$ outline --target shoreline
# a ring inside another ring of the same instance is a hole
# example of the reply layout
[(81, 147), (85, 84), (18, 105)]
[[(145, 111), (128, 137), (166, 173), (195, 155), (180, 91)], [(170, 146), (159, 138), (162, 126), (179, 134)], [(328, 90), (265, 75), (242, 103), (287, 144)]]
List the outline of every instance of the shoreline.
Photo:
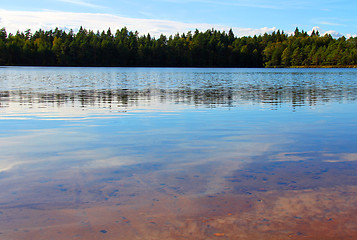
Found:
[(282, 67), (285, 68), (357, 68), (357, 65), (327, 65), (323, 66), (325, 65), (319, 66), (321, 65), (313, 66), (315, 65), (311, 65), (309, 66), (298, 66)]
[(285, 69), (300, 69), (307, 68), (305, 69), (312, 68), (324, 68), (328, 69), (337, 68), (357, 68), (357, 65), (320, 65), (298, 66), (290, 66), (284, 67), (280, 66), (264, 67), (243, 67), (221, 66), (85, 66), (59, 65), (0, 65), (0, 68), (13, 67), (58, 67), (85, 68), (214, 68), (221, 69), (225, 68), (240, 69), (272, 69), (276, 68)]

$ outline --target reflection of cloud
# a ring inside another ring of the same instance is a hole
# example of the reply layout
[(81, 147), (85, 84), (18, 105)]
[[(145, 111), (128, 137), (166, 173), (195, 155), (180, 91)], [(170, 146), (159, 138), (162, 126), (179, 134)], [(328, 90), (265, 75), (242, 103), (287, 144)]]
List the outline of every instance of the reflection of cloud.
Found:
[(357, 161), (357, 153), (342, 153), (338, 154), (324, 154), (325, 157), (330, 158), (324, 161), (326, 162), (346, 162)]
[(324, 162), (346, 162), (357, 161), (357, 153), (335, 153), (313, 152), (283, 152), (275, 155), (271, 156), (271, 161), (277, 162), (296, 161), (311, 161), (312, 159), (316, 160), (320, 160)]
[(277, 162), (295, 161), (302, 161), (309, 160), (310, 156), (312, 153), (313, 152), (283, 152), (272, 156), (271, 155), (272, 161)]
[[(230, 27), (222, 25), (215, 25), (203, 23), (188, 23), (164, 20), (129, 18), (109, 14), (79, 13), (48, 11), (35, 12), (25, 11), (14, 11), (0, 10), (0, 13), (3, 18), (2, 26), (6, 27), (7, 31), (14, 33), (18, 30), (23, 31), (31, 29), (35, 31), (39, 29), (48, 30), (53, 29), (57, 27), (64, 30), (72, 29), (76, 32), (80, 26), (96, 31), (99, 30), (116, 29), (120, 29), (125, 26), (130, 30), (136, 30), (141, 34), (150, 33), (155, 36), (159, 36), (160, 34), (169, 35), (173, 35), (178, 32), (183, 33), (197, 29), (204, 31), (208, 29), (214, 28), (218, 30), (229, 30)], [(276, 30), (276, 27), (270, 28), (266, 27), (258, 29), (233, 27), (232, 28), (237, 36), (242, 36), (268, 33)]]
[[(31, 130), (19, 129), (15, 136), (10, 136), (0, 137), (1, 154), (0, 155), (0, 172), (23, 166), (33, 169), (37, 167), (49, 166), (57, 164), (63, 167), (67, 163), (73, 163), (80, 161), (85, 161), (87, 156), (82, 153), (82, 158), (73, 158), (73, 154), (69, 154), (72, 152), (78, 151), (80, 144), (90, 139), (91, 135), (86, 133), (81, 133), (79, 134), (71, 129), (67, 129), (66, 131), (54, 129), (46, 129), (46, 127), (51, 128), (45, 123), (42, 124), (43, 129), (35, 129)], [(93, 158), (95, 154), (88, 154)]]

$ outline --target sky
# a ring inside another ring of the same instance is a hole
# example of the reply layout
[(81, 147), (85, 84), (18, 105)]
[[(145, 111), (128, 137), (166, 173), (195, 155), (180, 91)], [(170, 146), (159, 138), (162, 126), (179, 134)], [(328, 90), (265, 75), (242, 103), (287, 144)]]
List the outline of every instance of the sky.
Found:
[(80, 26), (96, 31), (106, 30), (110, 27), (112, 32), (125, 26), (132, 31), (138, 31), (140, 35), (149, 33), (156, 37), (162, 34), (169, 36), (178, 33), (182, 34), (197, 29), (204, 31), (212, 28), (223, 31), (233, 30), (236, 36), (250, 36), (268, 33), (279, 29), (287, 33), (292, 33), (296, 27), (310, 33), (314, 28), (322, 34), (329, 33), (335, 37), (344, 36), (348, 37), (357, 35), (357, 0), (278, 0), (274, 1), (262, 0), (115, 0), (13, 0), (7, 1), (1, 0), (0, 11), (0, 28), (5, 27), (8, 32), (14, 33), (18, 30), (23, 31), (29, 29), (33, 32), (39, 29), (48, 30), (58, 27), (63, 30), (73, 29), (76, 33)]

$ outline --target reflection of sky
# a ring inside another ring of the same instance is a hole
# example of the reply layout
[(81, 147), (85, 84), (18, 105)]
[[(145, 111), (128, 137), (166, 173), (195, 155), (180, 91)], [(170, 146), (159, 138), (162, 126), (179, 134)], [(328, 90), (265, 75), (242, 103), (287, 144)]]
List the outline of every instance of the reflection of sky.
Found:
[[(224, 122), (224, 112), (217, 111), (213, 112), (190, 110), (167, 115), (155, 112), (136, 113), (122, 116), (119, 114), (108, 117), (98, 117), (92, 118), (88, 116), (80, 120), (76, 119), (57, 119), (57, 121), (45, 121), (37, 116), (33, 119), (21, 120), (2, 120), (2, 126), (10, 125), (2, 132), (1, 145), (3, 146), (1, 168), (5, 169), (17, 162), (22, 163), (46, 163), (47, 167), (53, 164), (90, 166), (108, 161), (108, 163), (117, 165), (151, 161), (156, 162), (175, 161), (173, 162), (202, 161), (223, 158), (255, 155), (257, 143), (250, 143), (249, 137), (243, 135), (243, 139), (232, 139), (232, 137), (240, 136), (245, 130), (240, 127), (231, 131), (236, 122)], [(271, 145), (262, 141), (261, 145)], [(238, 120), (240, 126), (244, 120)], [(208, 119), (203, 122), (201, 118)], [(48, 120), (48, 115), (43, 118)], [(236, 146), (237, 142), (242, 142)]]
[(94, 168), (130, 165), (140, 163), (158, 163), (169, 169), (220, 163), (233, 165), (251, 161), (318, 160), (325, 157), (328, 161), (355, 160), (356, 125), (356, 81), (351, 70), (315, 70), (311, 72), (303, 69), (301, 74), (295, 70), (260, 70), (256, 72), (252, 70), (219, 69), (216, 73), (209, 69), (165, 69), (161, 70), (133, 69), (89, 69), (82, 72), (75, 69), (60, 69), (43, 68), (10, 68), (0, 73), (0, 85), (7, 95), (2, 92), (0, 114), (0, 170), (4, 170)]
[[(355, 133), (356, 125), (352, 116), (335, 114), (329, 111), (329, 107), (325, 109), (321, 108), (319, 112), (311, 111), (301, 112), (283, 111), (279, 112), (267, 110), (263, 111), (257, 106), (249, 109), (189, 109), (178, 111), (173, 114), (162, 114), (162, 112), (135, 112), (128, 114), (117, 113), (100, 117), (100, 115), (90, 115), (79, 118), (53, 118), (57, 121), (46, 121), (50, 116), (29, 116), (30, 119), (22, 120), (11, 119), (1, 120), (3, 129), (1, 137), (1, 168), (5, 169), (18, 164), (34, 165), (33, 167), (44, 167), (55, 168), (59, 166), (66, 167), (95, 167), (128, 165), (140, 162), (160, 162), (169, 165), (194, 161), (198, 165), (210, 161), (228, 160), (249, 161), (260, 156), (281, 151), (310, 151), (339, 153), (344, 152), (352, 152), (354, 148), (353, 142), (356, 138)], [(342, 110), (351, 112), (353, 107), (352, 103), (349, 109)]]

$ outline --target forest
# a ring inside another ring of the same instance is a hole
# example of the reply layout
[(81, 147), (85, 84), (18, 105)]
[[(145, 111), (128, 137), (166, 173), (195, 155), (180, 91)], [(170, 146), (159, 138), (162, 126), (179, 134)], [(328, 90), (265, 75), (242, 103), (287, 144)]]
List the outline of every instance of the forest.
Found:
[(29, 30), (14, 34), (8, 33), (4, 27), (0, 31), (0, 66), (109, 66), (125, 67), (129, 66), (146, 67), (305, 67), (344, 67), (357, 65), (357, 37), (346, 38), (342, 37), (337, 39), (328, 34), (322, 35), (314, 31), (310, 34), (297, 28), (294, 33), (289, 35), (279, 30), (269, 34), (254, 36), (236, 37), (231, 29), (227, 32), (213, 29), (202, 32), (198, 30), (172, 36), (151, 37), (150, 34), (141, 35), (136, 31), (129, 31), (125, 26), (114, 33), (110, 30), (99, 32), (95, 32), (81, 27), (78, 32), (66, 31), (58, 29), (46, 31), (40, 29), (33, 33)]

